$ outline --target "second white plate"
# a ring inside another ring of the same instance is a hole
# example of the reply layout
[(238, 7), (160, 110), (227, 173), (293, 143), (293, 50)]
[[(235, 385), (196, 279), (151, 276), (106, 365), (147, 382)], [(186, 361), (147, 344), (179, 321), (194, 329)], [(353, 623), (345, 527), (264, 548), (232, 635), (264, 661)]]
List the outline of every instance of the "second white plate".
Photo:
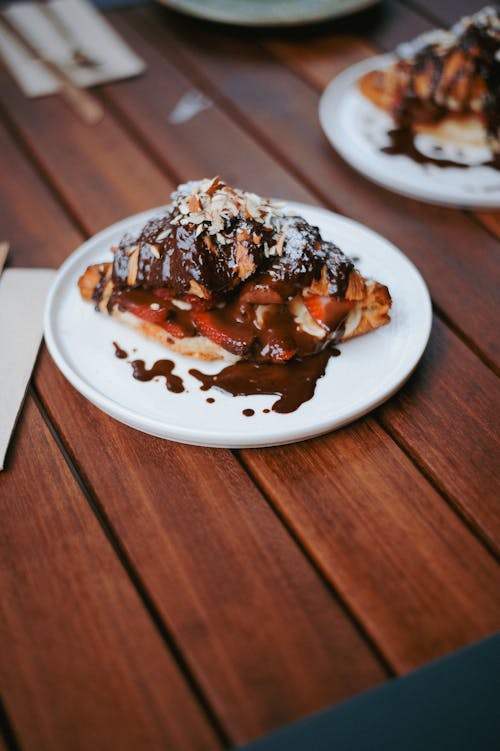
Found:
[(319, 114), (321, 125), (328, 139), (343, 158), (357, 170), (375, 182), (389, 189), (404, 195), (447, 206), (469, 208), (500, 208), (500, 171), (484, 166), (469, 166), (465, 168), (450, 166), (443, 167), (432, 164), (419, 164), (406, 155), (392, 155), (384, 153), (380, 150), (389, 144), (388, 131), (394, 127), (391, 117), (375, 105), (359, 92), (357, 82), (368, 71), (386, 69), (394, 59), (392, 55), (384, 55), (365, 60), (346, 69), (327, 86), (320, 101)]
[[(209, 373), (219, 372), (225, 363), (202, 363), (167, 350), (114, 320), (97, 312), (80, 298), (77, 280), (89, 264), (111, 260), (110, 246), (117, 243), (126, 232), (136, 233), (158, 209), (127, 218), (100, 232), (75, 251), (60, 268), (48, 299), (45, 318), (45, 338), (54, 361), (74, 387), (95, 405), (114, 418), (146, 433), (180, 442), (217, 447), (253, 447), (283, 444), (311, 437), (339, 427), (373, 409), (397, 390), (413, 371), (425, 348), (431, 328), (431, 306), (427, 287), (414, 265), (391, 243), (362, 225), (320, 208), (291, 203), (286, 207), (319, 227), (324, 238), (333, 241), (348, 255), (355, 258), (362, 273), (388, 285), (393, 299), (392, 320), (390, 324), (372, 333), (341, 345), (341, 357), (331, 359), (324, 377), (318, 381), (314, 397), (290, 414), (264, 413), (278, 398), (270, 396), (232, 396), (220, 390), (201, 391), (199, 382), (188, 373), (191, 367)], [(163, 381), (143, 383), (133, 380), (130, 363), (114, 357), (113, 340), (134, 357), (144, 359), (149, 368), (156, 359), (167, 358), (175, 362), (175, 371), (183, 380), (186, 391), (179, 394), (168, 392)], [(256, 412), (252, 417), (245, 416), (242, 411), (249, 408)], [(214, 403), (206, 403), (207, 396), (216, 398)]]

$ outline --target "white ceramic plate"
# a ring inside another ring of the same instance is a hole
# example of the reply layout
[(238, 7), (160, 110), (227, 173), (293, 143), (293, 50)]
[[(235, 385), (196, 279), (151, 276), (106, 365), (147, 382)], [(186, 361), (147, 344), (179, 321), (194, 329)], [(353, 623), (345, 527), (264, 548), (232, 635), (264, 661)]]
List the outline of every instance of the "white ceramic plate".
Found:
[[(181, 442), (216, 447), (251, 447), (282, 444), (308, 438), (337, 428), (373, 409), (396, 391), (413, 371), (425, 348), (431, 328), (431, 305), (426, 285), (417, 269), (397, 248), (379, 235), (355, 222), (320, 208), (291, 203), (286, 207), (319, 227), (324, 238), (334, 241), (349, 255), (355, 258), (362, 274), (388, 284), (393, 300), (392, 320), (390, 324), (372, 333), (341, 345), (342, 356), (330, 359), (325, 376), (318, 381), (314, 397), (290, 414), (263, 413), (263, 408), (270, 408), (278, 397), (261, 395), (235, 397), (220, 390), (200, 391), (200, 383), (187, 372), (193, 367), (208, 373), (219, 372), (224, 363), (204, 363), (179, 355), (145, 339), (119, 322), (96, 312), (92, 305), (81, 300), (76, 282), (87, 265), (111, 259), (110, 246), (117, 243), (125, 232), (136, 233), (159, 209), (148, 211), (116, 223), (90, 239), (71, 255), (59, 270), (48, 299), (45, 316), (45, 338), (54, 361), (74, 387), (99, 408), (119, 421), (152, 435)], [(113, 340), (135, 358), (144, 359), (149, 368), (156, 359), (166, 358), (176, 362), (175, 372), (182, 377), (186, 391), (179, 394), (168, 392), (162, 379), (145, 383), (132, 379), (130, 363), (114, 356)], [(242, 409), (255, 409), (254, 417), (243, 416)], [(207, 395), (215, 398), (213, 405), (206, 402)]]
[(254, 26), (287, 26), (308, 23), (313, 23), (349, 14), (375, 4), (379, 0), (158, 0), (163, 4), (180, 12), (196, 17), (229, 24)]
[(391, 54), (368, 59), (346, 69), (329, 84), (320, 100), (319, 113), (321, 125), (328, 139), (345, 160), (360, 172), (375, 182), (398, 193), (438, 204), (456, 207), (500, 208), (500, 172), (489, 167), (474, 165), (488, 157), (488, 150), (471, 148), (459, 150), (437, 142), (427, 136), (419, 136), (416, 144), (430, 156), (436, 156), (432, 149), (438, 145), (442, 150), (439, 157), (469, 163), (466, 168), (417, 163), (405, 155), (391, 155), (380, 152), (380, 148), (389, 145), (388, 131), (395, 127), (389, 115), (378, 108), (359, 92), (357, 82), (364, 73), (377, 69), (386, 69), (394, 58)]

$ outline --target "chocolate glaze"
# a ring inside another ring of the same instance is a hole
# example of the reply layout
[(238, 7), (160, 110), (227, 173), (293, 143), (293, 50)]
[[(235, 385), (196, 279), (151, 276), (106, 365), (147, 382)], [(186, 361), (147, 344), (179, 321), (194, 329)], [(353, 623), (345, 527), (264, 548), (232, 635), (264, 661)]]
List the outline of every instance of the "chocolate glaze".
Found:
[[(392, 155), (403, 155), (407, 156), (414, 161), (420, 164), (432, 164), (442, 168), (451, 167), (467, 169), (470, 165), (446, 159), (439, 159), (430, 157), (423, 154), (416, 148), (414, 143), (415, 135), (410, 128), (402, 127), (387, 132), (391, 142), (389, 146), (380, 149), (382, 152)], [(496, 170), (500, 170), (500, 154), (494, 154), (492, 159), (477, 166), (485, 166), (490, 167)]]
[(272, 405), (272, 410), (279, 413), (291, 413), (314, 395), (317, 380), (324, 375), (330, 357), (339, 355), (340, 351), (336, 349), (327, 349), (315, 356), (300, 360), (293, 360), (285, 366), (272, 363), (261, 363), (240, 361), (228, 366), (216, 375), (205, 374), (196, 369), (192, 369), (188, 372), (202, 382), (201, 390), (207, 390), (214, 386), (235, 395), (273, 394), (281, 397)]
[(113, 345), (115, 349), (115, 356), (120, 359), (125, 359), (128, 357), (128, 353), (120, 347), (118, 343), (113, 341)]
[(178, 376), (173, 374), (173, 370), (175, 365), (172, 361), (165, 359), (159, 360), (155, 362), (151, 369), (146, 369), (144, 360), (139, 359), (131, 362), (133, 369), (133, 377), (138, 380), (145, 382), (150, 381), (159, 376), (165, 377), (166, 382), (166, 386), (168, 390), (176, 393), (180, 393), (184, 391), (183, 380)]
[[(216, 248), (214, 241), (203, 232), (197, 237), (198, 225), (190, 223), (185, 225), (174, 225), (170, 222), (177, 214), (176, 207), (170, 207), (163, 216), (157, 217), (148, 222), (137, 238), (126, 237), (120, 243), (115, 253), (112, 278), (117, 289), (127, 288), (129, 253), (135, 246), (139, 245), (138, 268), (136, 283), (147, 288), (168, 287), (179, 294), (189, 292), (191, 281), (197, 282), (216, 296), (222, 294), (240, 282), (235, 249), (238, 243), (242, 244), (257, 267), (265, 258), (264, 243), (271, 243), (275, 230), (263, 228), (261, 224), (249, 219), (235, 219), (220, 233), (225, 240), (224, 244), (218, 242)], [(157, 237), (170, 230), (169, 236), (157, 241)], [(152, 246), (158, 248), (159, 258), (155, 257)], [(260, 242), (253, 242), (258, 237)]]
[(345, 256), (339, 248), (332, 243), (322, 240), (318, 227), (311, 225), (300, 217), (288, 217), (284, 223), (283, 228), (285, 238), (282, 255), (271, 262), (263, 274), (268, 278), (280, 289), (285, 298), (289, 298), (299, 289), (310, 284), (321, 277), (323, 267), (326, 267), (326, 272), (329, 285), (329, 294), (343, 297), (348, 283), (348, 277), (354, 267), (352, 261)]
[(254, 410), (250, 408), (247, 408), (241, 411), (244, 416), (250, 417), (254, 415), (255, 413), (255, 411)]
[[(353, 264), (334, 244), (322, 241), (318, 229), (299, 217), (273, 218), (273, 228), (265, 229), (262, 224), (249, 219), (235, 218), (221, 234), (226, 242), (222, 243), (210, 239), (211, 247), (207, 242), (207, 235), (203, 233), (196, 237), (197, 225), (172, 226), (171, 220), (177, 209), (170, 209), (164, 216), (155, 218), (148, 223), (137, 238), (124, 237), (115, 252), (112, 277), (116, 291), (128, 289), (129, 252), (139, 246), (138, 268), (135, 286), (147, 289), (166, 287), (181, 295), (189, 292), (192, 280), (206, 288), (210, 297), (216, 301), (240, 284), (236, 251), (237, 246), (243, 246), (256, 267), (256, 275), (267, 274), (274, 283), (282, 283), (282, 290), (288, 298), (296, 288), (309, 285), (314, 279), (319, 279), (325, 264), (331, 294), (340, 296), (344, 294)], [(285, 236), (282, 255), (265, 257), (264, 245), (273, 243), (274, 236), (282, 231)], [(160, 241), (155, 240), (166, 230), (170, 230), (170, 235)], [(155, 257), (151, 249), (153, 244), (158, 250), (159, 258)]]

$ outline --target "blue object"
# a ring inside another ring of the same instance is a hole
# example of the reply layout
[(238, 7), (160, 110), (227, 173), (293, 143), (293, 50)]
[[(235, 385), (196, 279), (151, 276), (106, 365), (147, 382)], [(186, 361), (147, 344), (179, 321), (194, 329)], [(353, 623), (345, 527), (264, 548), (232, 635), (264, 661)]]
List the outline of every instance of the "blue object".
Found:
[(306, 719), (291, 724), (239, 749), (246, 751), (500, 751), (500, 633), (433, 662), (405, 676), (392, 679), (382, 685)]

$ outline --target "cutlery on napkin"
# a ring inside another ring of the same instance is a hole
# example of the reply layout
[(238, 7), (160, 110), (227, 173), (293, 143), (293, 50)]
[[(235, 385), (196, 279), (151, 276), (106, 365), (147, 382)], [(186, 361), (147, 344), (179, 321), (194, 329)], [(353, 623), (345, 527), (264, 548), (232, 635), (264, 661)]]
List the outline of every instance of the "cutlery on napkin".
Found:
[[(0, 470), (4, 469), (4, 461), (8, 445), (25, 396), (26, 390), (37, 355), (43, 332), (43, 313), (46, 297), (56, 272), (49, 269), (16, 268), (5, 270), (0, 277)], [(0, 243), (0, 274), (8, 249), (7, 243)]]
[[(12, 33), (0, 23), (0, 55), (25, 94), (31, 98), (60, 92), (62, 84), (61, 77), (54, 73), (54, 65), (78, 87), (86, 87), (137, 75), (145, 69), (143, 61), (135, 54), (91, 3), (86, 0), (48, 0), (43, 9), (40, 2), (11, 3), (1, 9), (0, 18), (6, 20), (18, 33)], [(38, 60), (19, 39), (18, 34), (26, 41), (28, 46), (36, 51)]]

